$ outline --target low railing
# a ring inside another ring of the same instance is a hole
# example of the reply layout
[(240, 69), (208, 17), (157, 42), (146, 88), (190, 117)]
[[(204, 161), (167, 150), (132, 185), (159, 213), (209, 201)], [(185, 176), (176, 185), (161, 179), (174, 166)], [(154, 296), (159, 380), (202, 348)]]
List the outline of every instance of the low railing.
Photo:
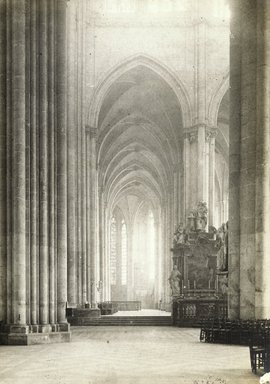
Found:
[(136, 311), (141, 310), (141, 301), (112, 301), (112, 303), (114, 303), (117, 305), (118, 311)]
[(190, 326), (199, 327), (205, 319), (207, 319), (210, 317), (223, 318), (227, 318), (227, 303), (225, 300), (212, 298), (181, 298), (173, 302), (173, 308), (172, 313), (173, 321), (173, 325), (180, 326)]
[(141, 310), (141, 302), (139, 301), (105, 301), (107, 302), (102, 302), (98, 304), (98, 308), (99, 307), (101, 311), (101, 315), (107, 315), (115, 313), (119, 311), (136, 311)]

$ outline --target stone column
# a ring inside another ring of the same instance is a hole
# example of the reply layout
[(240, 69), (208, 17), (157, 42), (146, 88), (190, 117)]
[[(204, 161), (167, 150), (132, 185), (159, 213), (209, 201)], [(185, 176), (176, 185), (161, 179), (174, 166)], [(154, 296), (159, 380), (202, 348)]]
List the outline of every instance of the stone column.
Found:
[(133, 251), (132, 253), (133, 247), (133, 228), (130, 223), (127, 227), (127, 245), (128, 249), (127, 254), (127, 300), (133, 300), (134, 292), (134, 285), (133, 274), (134, 276), (133, 269)]
[[(106, 202), (106, 206), (104, 214), (105, 231), (105, 235), (104, 256), (104, 266), (105, 272), (103, 288), (104, 288), (104, 292), (105, 296), (104, 295), (104, 300), (108, 301), (111, 300), (111, 296), (110, 275), (110, 257), (109, 246), (110, 240), (109, 235), (110, 237), (109, 223), (110, 225), (110, 217), (108, 211), (108, 205)], [(122, 255), (122, 241), (121, 244), (121, 254), (119, 255)], [(121, 259), (121, 270), (122, 268), (122, 257)], [(121, 235), (121, 231), (120, 229), (120, 233)], [(121, 281), (120, 279), (120, 283), (121, 285)]]
[(187, 197), (187, 210), (185, 214), (187, 218), (191, 210), (197, 205), (198, 201), (198, 191), (197, 193), (198, 187), (198, 156), (198, 134), (196, 128), (186, 129), (186, 138), (185, 142), (186, 152), (186, 159), (185, 157), (186, 164), (185, 168), (186, 176), (185, 185)]
[(58, 259), (57, 266), (57, 319), (60, 324), (66, 323), (67, 284), (67, 122), (66, 97), (67, 93), (66, 78), (66, 20), (66, 0), (58, 0), (56, 10), (57, 21), (56, 38), (57, 45), (56, 60), (56, 70), (57, 93), (56, 97), (57, 107), (56, 127), (57, 131), (57, 255)]
[(13, 308), (11, 323), (18, 325), (26, 325), (26, 223), (26, 191), (25, 184), (26, 174), (25, 169), (26, 155), (25, 110), (26, 101), (25, 94), (26, 81), (25, 76), (26, 44), (25, 39), (26, 5), (24, 0), (19, 2), (13, 1), (11, 5), (12, 12), (11, 27), (12, 70), (11, 94), (12, 110), (12, 116), (11, 120), (12, 128), (12, 164), (11, 168), (12, 176), (12, 237), (11, 241), (12, 247), (12, 280), (13, 284), (12, 289), (12, 302)]
[(257, 116), (256, 135), (256, 212), (255, 216), (256, 220), (256, 253), (255, 276), (255, 318), (270, 318), (270, 283), (269, 279), (270, 263), (270, 174), (270, 75), (270, 49), (269, 45), (270, 39), (270, 2), (267, 0), (257, 0), (257, 80), (256, 89), (257, 93), (256, 116)]
[(241, 154), (240, 162), (241, 166), (240, 171), (240, 193), (239, 197), (240, 207), (240, 303), (240, 318), (254, 318), (255, 293), (254, 275), (255, 269), (255, 216), (256, 202), (255, 198), (256, 190), (256, 103), (253, 96), (256, 91), (256, 60), (255, 56), (256, 48), (256, 2), (248, 0), (242, 3), (241, 12), (242, 23), (241, 40), (241, 134), (240, 148)]
[(67, 237), (68, 241), (67, 245), (68, 259), (67, 263), (68, 273), (68, 305), (72, 307), (76, 305), (77, 300), (76, 283), (76, 262), (77, 224), (76, 206), (77, 202), (77, 155), (80, 151), (77, 144), (77, 132), (78, 128), (76, 118), (76, 101), (77, 90), (76, 83), (77, 69), (75, 62), (77, 45), (76, 32), (76, 11), (74, 3), (69, 3), (68, 34), (68, 44), (67, 89), (68, 104), (67, 115), (67, 125), (68, 129), (67, 136), (67, 145), (68, 155), (67, 159), (68, 187), (67, 192), (68, 196), (67, 203)]
[(161, 297), (160, 296), (160, 275), (159, 271), (160, 257), (160, 241), (159, 224), (157, 220), (158, 212), (156, 212), (154, 216), (155, 216), (154, 223), (154, 231), (155, 251), (155, 281), (154, 285), (155, 289), (154, 294), (155, 292), (155, 305), (156, 303), (158, 310), (159, 308), (159, 301)]
[(40, 271), (39, 302), (39, 306), (40, 316), (39, 321), (41, 325), (48, 324), (49, 320), (49, 248), (48, 250), (49, 219), (48, 215), (49, 211), (48, 198), (49, 200), (48, 191), (48, 120), (48, 102), (47, 98), (48, 90), (47, 65), (48, 61), (47, 32), (47, 0), (41, 0), (39, 3), (39, 50), (40, 54), (39, 65), (39, 124), (40, 128), (39, 137), (39, 143), (40, 153), (39, 157), (40, 179), (40, 199), (39, 203), (40, 215), (40, 229), (39, 234), (40, 240), (39, 255), (40, 259), (39, 264)]
[(98, 285), (102, 287), (99, 288), (99, 296), (101, 301), (104, 300), (104, 290), (105, 268), (105, 259), (104, 261), (105, 255), (105, 236), (104, 231), (105, 233), (104, 212), (105, 211), (104, 198), (103, 192), (104, 191), (100, 190), (99, 195), (99, 274), (100, 282), (98, 282)]
[(185, 216), (188, 217), (190, 210), (196, 207), (199, 201), (203, 201), (207, 203), (208, 210), (209, 224), (213, 224), (215, 208), (215, 139), (216, 129), (213, 127), (208, 127), (204, 125), (198, 125), (185, 129), (184, 148), (184, 160), (185, 201)]
[(6, 64), (7, 38), (6, 26), (6, 0), (0, 0), (0, 45), (1, 49), (0, 62), (0, 180), (2, 180), (0, 187), (0, 320), (6, 322), (7, 314), (7, 192), (6, 194), (7, 187), (6, 183), (7, 175), (6, 161), (7, 157), (6, 144), (6, 90), (6, 75), (7, 77)]
[(206, 193), (205, 173), (206, 173), (206, 137), (205, 126), (199, 126), (197, 129), (198, 134), (197, 147), (197, 201), (206, 201), (207, 198)]
[(31, 317), (30, 321), (32, 325), (36, 325), (38, 322), (38, 308), (37, 304), (38, 290), (38, 272), (39, 246), (38, 235), (39, 229), (38, 225), (39, 207), (38, 178), (38, 141), (37, 129), (38, 131), (37, 116), (38, 97), (37, 88), (37, 46), (38, 42), (37, 35), (37, 6), (34, 0), (30, 5), (30, 34), (32, 43), (30, 49), (30, 71), (31, 75), (30, 82), (30, 102), (31, 106), (30, 117), (30, 148), (31, 146), (30, 155), (30, 188), (31, 192), (30, 197), (30, 268), (31, 284), (30, 297)]
[(207, 134), (208, 143), (209, 147), (209, 164), (208, 179), (205, 181), (208, 182), (208, 210), (209, 208), (208, 223), (210, 226), (214, 225), (215, 200), (215, 141), (216, 131), (208, 131)]
[(96, 291), (97, 280), (96, 271), (97, 244), (97, 235), (98, 231), (97, 224), (97, 180), (96, 157), (96, 128), (87, 127), (88, 136), (87, 134), (88, 150), (87, 150), (89, 158), (88, 169), (87, 173), (89, 178), (89, 197), (88, 197), (90, 204), (89, 211), (90, 209), (89, 222), (89, 242), (90, 264), (90, 273), (91, 295), (90, 294), (91, 307), (95, 307), (97, 302)]
[(228, 282), (229, 286), (228, 299), (228, 305), (229, 317), (233, 319), (239, 318), (240, 312), (240, 222), (240, 209), (239, 205), (240, 199), (240, 185), (239, 181), (240, 177), (240, 164), (241, 108), (241, 38), (240, 15), (240, 2), (233, 1), (231, 4), (231, 29), (230, 52), (230, 133), (229, 158), (229, 269)]
[(12, 324), (12, 311), (13, 313), (12, 304), (13, 306), (12, 299), (12, 48), (12, 36), (11, 32), (12, 28), (12, 5), (11, 1), (6, 3), (6, 25), (7, 29), (6, 50), (6, 75), (7, 73), (6, 82), (6, 104), (7, 108), (6, 113), (6, 132), (7, 144), (6, 149), (7, 161), (6, 166), (7, 164), (7, 297), (10, 297), (7, 301), (7, 324)]
[[(122, 275), (121, 271), (122, 263), (122, 250), (121, 231), (121, 218), (119, 214), (117, 214), (116, 217), (116, 285), (118, 290), (120, 285), (121, 287), (121, 279)], [(107, 263), (105, 261), (105, 267)], [(106, 233), (108, 232), (106, 229)]]
[[(25, 250), (26, 254), (26, 271), (29, 271), (31, 267), (31, 259), (30, 254), (31, 242), (30, 244), (31, 236), (30, 215), (31, 183), (30, 176), (31, 178), (30, 169), (30, 161), (31, 153), (30, 155), (31, 130), (30, 126), (31, 116), (30, 93), (30, 76), (30, 51), (31, 53), (30, 44), (30, 38), (31, 34), (30, 25), (30, 3), (26, 1), (25, 28), (25, 47), (26, 51), (25, 53), (26, 57), (25, 66), (25, 77), (26, 81), (25, 86), (25, 102), (26, 100), (25, 109), (25, 144), (26, 148), (25, 165), (25, 172), (26, 176), (25, 183), (26, 193), (25, 197), (26, 201), (26, 231), (25, 238), (26, 246)], [(26, 323), (30, 325), (31, 319), (31, 276), (26, 273)]]
[(55, 245), (56, 243), (55, 239), (56, 225), (55, 215), (56, 209), (56, 195), (55, 191), (56, 187), (56, 168), (55, 151), (56, 147), (55, 120), (55, 83), (56, 79), (55, 74), (55, 41), (54, 39), (56, 26), (55, 25), (55, 4), (54, 0), (49, 0), (48, 3), (48, 136), (48, 142), (49, 162), (48, 166), (49, 176), (49, 223), (49, 320), (50, 324), (56, 324), (56, 312), (55, 308), (56, 304), (56, 285), (55, 280), (56, 270), (55, 266), (56, 262), (56, 249)]
[(187, 217), (189, 213), (190, 207), (190, 146), (189, 135), (190, 134), (186, 133), (184, 139), (184, 149), (183, 153), (184, 159), (183, 158), (184, 164), (184, 174), (185, 194), (185, 207), (184, 211), (185, 213), (185, 220), (187, 220)]
[(86, 248), (86, 138), (85, 133), (84, 126), (82, 123), (82, 145), (81, 149), (82, 159), (82, 300), (83, 304), (85, 304), (87, 295), (87, 281), (86, 279), (87, 275), (87, 271)]
[(270, 58), (268, 41), (270, 36), (270, 7), (268, 1), (242, 1), (232, 2), (231, 39), (231, 92), (230, 153), (230, 189), (229, 212), (229, 313), (232, 318), (239, 317), (243, 319), (268, 317), (270, 313), (270, 286), (267, 274), (270, 265), (269, 260), (270, 243), (269, 238), (270, 227), (269, 210), (269, 167), (270, 163), (269, 142), (270, 123), (269, 118), (269, 72)]

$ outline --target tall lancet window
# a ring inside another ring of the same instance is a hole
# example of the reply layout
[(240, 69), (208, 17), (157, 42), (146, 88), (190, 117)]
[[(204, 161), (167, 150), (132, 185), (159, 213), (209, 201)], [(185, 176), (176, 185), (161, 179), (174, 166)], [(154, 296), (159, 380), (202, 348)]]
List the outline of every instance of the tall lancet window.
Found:
[(113, 216), (111, 220), (110, 233), (110, 275), (111, 285), (116, 285), (116, 277), (117, 259), (117, 254), (116, 245), (117, 247), (116, 240), (116, 221), (114, 217)]
[(122, 220), (121, 227), (121, 268), (121, 283), (122, 285), (126, 285), (127, 283), (127, 230), (126, 225), (124, 220)]

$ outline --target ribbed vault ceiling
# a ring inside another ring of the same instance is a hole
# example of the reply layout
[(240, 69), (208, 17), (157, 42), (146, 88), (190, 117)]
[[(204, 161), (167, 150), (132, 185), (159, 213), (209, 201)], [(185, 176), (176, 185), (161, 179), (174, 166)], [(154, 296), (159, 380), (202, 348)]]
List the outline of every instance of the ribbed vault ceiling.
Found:
[(178, 100), (174, 92), (163, 78), (145, 66), (140, 65), (124, 73), (112, 84), (105, 97), (99, 114), (98, 133), (99, 184), (103, 190), (105, 199), (112, 210), (124, 198), (128, 196), (136, 196), (138, 203), (142, 201), (151, 201), (152, 205), (160, 206), (166, 202), (172, 181), (174, 165), (179, 163), (181, 155), (180, 142), (182, 131), (182, 120), (181, 111)]

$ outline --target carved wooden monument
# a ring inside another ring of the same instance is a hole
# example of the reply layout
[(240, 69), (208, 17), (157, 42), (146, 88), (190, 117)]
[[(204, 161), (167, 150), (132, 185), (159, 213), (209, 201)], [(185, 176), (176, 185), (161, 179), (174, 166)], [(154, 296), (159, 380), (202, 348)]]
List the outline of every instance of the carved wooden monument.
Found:
[[(206, 232), (207, 220), (207, 208), (205, 203), (199, 202), (196, 209), (193, 210), (188, 218), (188, 224), (186, 229), (181, 222), (174, 235), (172, 252), (174, 270), (172, 272), (169, 280), (172, 290), (173, 312), (174, 322), (180, 325), (193, 322), (198, 321), (203, 317), (208, 317), (211, 315), (226, 316), (227, 282), (228, 257), (227, 225), (223, 224), (217, 231), (214, 227), (209, 227)], [(179, 280), (179, 291), (175, 288)]]

